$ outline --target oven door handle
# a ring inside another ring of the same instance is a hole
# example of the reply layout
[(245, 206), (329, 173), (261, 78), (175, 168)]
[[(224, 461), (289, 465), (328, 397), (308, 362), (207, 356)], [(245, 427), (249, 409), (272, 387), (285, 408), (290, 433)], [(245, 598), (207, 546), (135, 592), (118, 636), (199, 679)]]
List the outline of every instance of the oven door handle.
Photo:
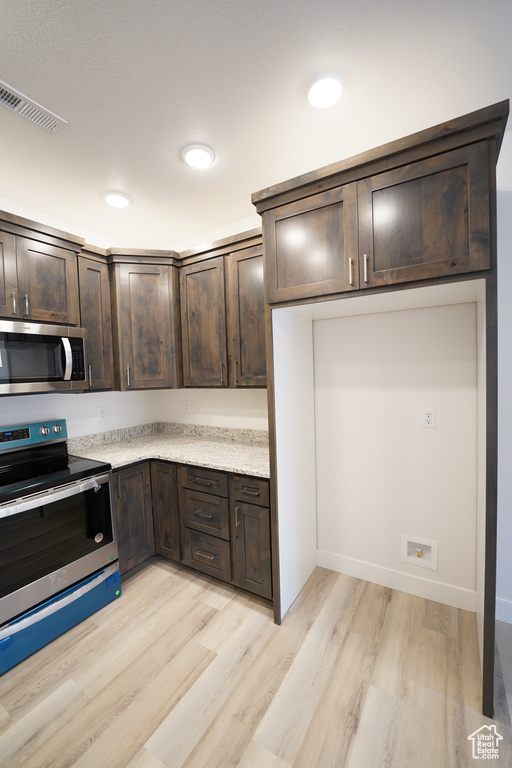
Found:
[(71, 485), (59, 491), (53, 489), (28, 497), (22, 498), (13, 502), (6, 502), (0, 506), (0, 518), (5, 518), (11, 516), (45, 505), (76, 495), (83, 493), (89, 490), (99, 490), (100, 486), (97, 479), (93, 478), (83, 482), (79, 482)]
[(72, 355), (71, 346), (68, 337), (61, 337), (62, 346), (64, 351), (64, 369), (63, 380), (68, 382), (71, 378), (72, 372)]

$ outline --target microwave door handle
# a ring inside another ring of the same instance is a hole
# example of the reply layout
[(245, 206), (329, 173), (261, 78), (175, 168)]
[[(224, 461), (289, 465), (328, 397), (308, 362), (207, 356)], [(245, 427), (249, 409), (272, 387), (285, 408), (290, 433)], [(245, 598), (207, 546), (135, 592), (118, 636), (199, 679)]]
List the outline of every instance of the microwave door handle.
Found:
[(76, 484), (59, 491), (51, 490), (22, 499), (16, 500), (12, 503), (8, 502), (0, 506), (0, 519), (8, 517), (45, 505), (76, 495), (80, 494), (92, 489), (97, 490), (100, 486), (96, 479), (92, 479)]
[(72, 370), (72, 357), (71, 346), (68, 338), (62, 337), (61, 339), (64, 352), (64, 371), (63, 380), (68, 382), (71, 378)]

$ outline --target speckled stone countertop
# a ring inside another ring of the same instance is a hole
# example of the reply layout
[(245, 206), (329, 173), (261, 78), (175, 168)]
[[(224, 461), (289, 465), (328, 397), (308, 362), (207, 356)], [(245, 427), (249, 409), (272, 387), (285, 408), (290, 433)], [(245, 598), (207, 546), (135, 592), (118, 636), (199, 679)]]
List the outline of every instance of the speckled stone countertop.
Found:
[(70, 454), (110, 463), (116, 469), (142, 460), (155, 459), (199, 466), (241, 474), (269, 478), (268, 432), (260, 430), (231, 429), (203, 426), (162, 423), (155, 423), (76, 438), (69, 438), (68, 449)]

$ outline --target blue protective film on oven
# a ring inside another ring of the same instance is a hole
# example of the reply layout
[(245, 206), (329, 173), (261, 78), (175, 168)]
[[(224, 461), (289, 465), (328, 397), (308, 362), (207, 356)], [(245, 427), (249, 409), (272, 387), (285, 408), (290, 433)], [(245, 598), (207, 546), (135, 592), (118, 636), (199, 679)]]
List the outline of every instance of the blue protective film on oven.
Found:
[(0, 629), (0, 675), (5, 672), (68, 630), (118, 597), (121, 593), (120, 573), (117, 567), (112, 573), (108, 570), (100, 571), (22, 615)]

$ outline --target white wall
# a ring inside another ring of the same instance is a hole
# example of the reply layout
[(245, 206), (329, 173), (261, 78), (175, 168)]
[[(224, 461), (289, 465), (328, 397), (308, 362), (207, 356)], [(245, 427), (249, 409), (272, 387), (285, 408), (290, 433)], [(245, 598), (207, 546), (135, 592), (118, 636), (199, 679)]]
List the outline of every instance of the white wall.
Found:
[[(475, 611), (476, 579), (477, 472), (477, 332), (476, 303), (463, 304), (316, 321), (314, 327), (318, 536), (318, 563), (342, 572)], [(401, 534), (438, 541), (438, 571), (401, 562)], [(436, 429), (422, 428), (422, 409), (436, 409)]]
[(312, 323), (309, 318), (294, 314), (293, 310), (278, 309), (272, 312), (274, 381), (275, 423), (277, 474), (278, 523), (280, 603), (280, 619), (284, 615), (297, 596), (316, 566), (315, 439), (314, 401), (313, 343)]
[[(498, 315), (499, 319), (498, 326), (498, 531), (496, 619), (512, 623), (512, 558), (510, 554), (510, 547), (512, 543), (512, 303), (511, 299), (512, 277), (512, 184), (510, 189), (498, 192)], [(503, 160), (512, 177), (512, 151), (503, 154)], [(512, 135), (508, 134), (509, 142), (512, 148)], [(498, 170), (502, 167), (501, 157)]]
[[(68, 436), (75, 437), (158, 421), (171, 421), (233, 428), (268, 429), (266, 390), (233, 391), (229, 390), (151, 390), (144, 392), (58, 393), (35, 395), (0, 397), (0, 427), (53, 418), (63, 418), (67, 420)], [(105, 408), (105, 421), (98, 421), (97, 413), (99, 407)], [(183, 400), (189, 400), (190, 414), (184, 415), (183, 409)]]

